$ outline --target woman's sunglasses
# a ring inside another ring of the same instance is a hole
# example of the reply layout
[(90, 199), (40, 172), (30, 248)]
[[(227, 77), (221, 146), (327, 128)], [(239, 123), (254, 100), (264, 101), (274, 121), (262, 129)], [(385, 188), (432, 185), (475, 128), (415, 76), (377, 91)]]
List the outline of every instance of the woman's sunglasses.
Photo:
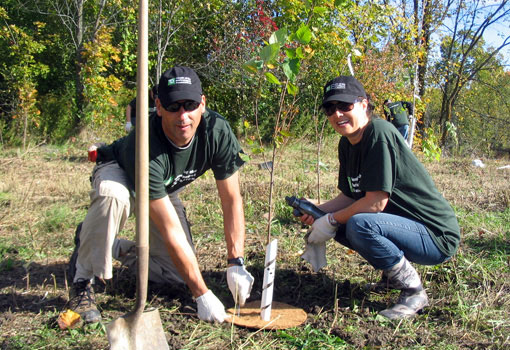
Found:
[(341, 112), (347, 112), (351, 111), (354, 107), (354, 103), (358, 102), (356, 101), (353, 103), (343, 102), (339, 101), (335, 103), (326, 103), (322, 106), (324, 111), (327, 116), (330, 116), (334, 114), (337, 110)]

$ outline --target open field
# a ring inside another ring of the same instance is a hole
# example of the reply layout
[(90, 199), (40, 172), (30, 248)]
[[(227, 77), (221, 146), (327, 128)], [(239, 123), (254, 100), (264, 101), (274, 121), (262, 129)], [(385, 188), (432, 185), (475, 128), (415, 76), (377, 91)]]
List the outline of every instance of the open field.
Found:
[[(498, 349), (510, 349), (510, 169), (496, 169), (509, 164), (510, 160), (484, 160), (486, 168), (473, 167), (470, 159), (445, 159), (440, 162), (426, 164), (438, 187), (455, 209), (463, 232), (460, 250), (452, 260), (440, 266), (418, 266), (432, 305), (412, 321), (389, 322), (376, 314), (397, 299), (397, 291), (381, 294), (364, 292), (363, 284), (378, 279), (379, 274), (356, 254), (333, 242), (328, 243), (328, 266), (316, 274), (299, 258), (304, 232), (283, 200), (288, 194), (318, 199), (317, 175), (313, 169), (314, 149), (312, 145), (286, 147), (276, 167), (272, 236), (279, 240), (274, 300), (303, 308), (309, 314), (304, 325), (283, 331), (254, 331), (235, 327), (202, 322), (196, 316), (196, 306), (188, 290), (182, 287), (150, 284), (148, 302), (159, 309), (171, 349)], [(92, 163), (87, 162), (84, 144), (59, 147), (47, 146), (32, 148), (25, 152), (13, 149), (0, 151), (0, 349), (108, 349), (104, 325), (98, 324), (63, 332), (56, 324), (57, 315), (67, 307), (68, 291), (65, 275), (67, 260), (72, 252), (75, 226), (85, 217), (88, 204), (89, 179)], [(207, 174), (183, 191), (182, 198), (187, 207), (199, 260), (207, 283), (228, 308), (234, 305), (225, 280), (226, 255), (220, 207), (211, 173)], [(255, 155), (242, 170), (241, 178), (247, 225), (246, 257), (248, 268), (255, 278), (251, 300), (260, 299), (265, 249), (269, 190), (269, 172), (257, 166), (265, 160)], [(105, 322), (125, 314), (134, 304), (135, 280), (128, 270), (117, 264), (114, 279), (104, 286), (96, 297)], [(320, 197), (327, 200), (336, 194), (336, 138), (327, 142), (321, 158)], [(134, 219), (131, 218), (121, 236), (133, 237)]]

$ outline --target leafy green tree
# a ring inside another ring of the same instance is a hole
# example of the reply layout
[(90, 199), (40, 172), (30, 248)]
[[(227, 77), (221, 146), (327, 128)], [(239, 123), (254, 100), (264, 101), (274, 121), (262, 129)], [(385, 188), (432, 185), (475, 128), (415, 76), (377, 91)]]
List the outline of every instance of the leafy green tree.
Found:
[[(276, 166), (276, 159), (277, 149), (283, 146), (290, 135), (290, 126), (297, 113), (296, 99), (299, 89), (296, 83), (299, 75), (302, 62), (307, 59), (306, 47), (312, 39), (312, 34), (308, 26), (302, 24), (297, 31), (289, 34), (287, 28), (282, 28), (276, 31), (271, 35), (267, 44), (262, 47), (255, 57), (245, 63), (244, 68), (248, 71), (255, 74), (259, 82), (258, 86), (260, 90), (264, 84), (275, 85), (279, 100), (274, 118), (274, 126), (271, 143), (272, 147), (271, 165), (269, 169), (271, 176), (269, 194), (269, 214), (267, 232), (268, 237), (267, 241), (269, 245), (271, 235), (272, 209), (272, 196), (274, 185), (274, 170)], [(256, 119), (258, 115), (258, 109), (255, 109)], [(258, 150), (263, 151), (262, 145)], [(254, 105), (259, 105), (257, 100)]]
[(84, 111), (85, 123), (97, 127), (108, 130), (112, 133), (111, 127), (120, 129), (120, 124), (115, 122), (115, 114), (118, 109), (118, 104), (115, 98), (117, 92), (122, 88), (122, 83), (111, 71), (112, 64), (121, 60), (119, 56), (120, 50), (116, 47), (112, 46), (111, 41), (111, 29), (104, 27), (98, 32), (93, 44), (92, 42), (84, 43), (82, 53), (84, 64), (82, 68), (82, 77), (84, 84), (84, 99), (86, 103), (86, 107)]
[(19, 5), (24, 11), (41, 15), (48, 18), (47, 20), (58, 20), (67, 33), (66, 42), (72, 46), (75, 54), (71, 60), (74, 64), (75, 101), (76, 109), (72, 122), (74, 127), (80, 129), (85, 126), (84, 120), (84, 112), (87, 107), (84, 92), (85, 87), (82, 69), (86, 64), (84, 60), (87, 55), (83, 55), (84, 45), (90, 43), (94, 43), (97, 37), (99, 32), (103, 27), (114, 26), (118, 23), (118, 16), (127, 2), (122, 0), (115, 0), (111, 1), (101, 0), (97, 2), (82, 0), (34, 0), (28, 1), (22, 0), (18, 0)]
[(2, 108), (2, 120), (0, 132), (3, 134), (7, 126), (8, 138), (12, 141), (17, 140), (17, 135), (22, 135), (22, 144), (25, 149), (28, 136), (33, 127), (38, 127), (40, 122), (39, 118), (40, 112), (37, 107), (37, 98), (36, 81), (38, 77), (43, 76), (48, 73), (48, 66), (40, 63), (36, 60), (36, 55), (44, 50), (45, 46), (39, 39), (40, 28), (45, 25), (40, 22), (35, 22), (32, 28), (23, 28), (11, 23), (5, 8), (0, 7), (0, 38), (0, 45), (1, 57), (0, 62), (1, 92), (6, 101)]

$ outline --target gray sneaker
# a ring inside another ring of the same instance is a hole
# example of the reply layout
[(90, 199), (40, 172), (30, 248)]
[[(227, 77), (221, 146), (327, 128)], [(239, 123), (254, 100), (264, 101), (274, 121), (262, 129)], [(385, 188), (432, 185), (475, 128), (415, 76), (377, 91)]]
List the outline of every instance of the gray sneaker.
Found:
[(79, 280), (78, 282), (74, 283), (71, 291), (72, 295), (70, 301), (72, 310), (79, 314), (85, 323), (93, 323), (101, 321), (101, 315), (97, 308), (95, 300), (94, 291), (92, 286), (89, 280)]
[(389, 319), (393, 320), (404, 319), (413, 317), (425, 307), (429, 305), (428, 298), (426, 292), (422, 289), (418, 291), (410, 289), (405, 289), (401, 291), (401, 292), (396, 304), (391, 307), (380, 312), (379, 314)]

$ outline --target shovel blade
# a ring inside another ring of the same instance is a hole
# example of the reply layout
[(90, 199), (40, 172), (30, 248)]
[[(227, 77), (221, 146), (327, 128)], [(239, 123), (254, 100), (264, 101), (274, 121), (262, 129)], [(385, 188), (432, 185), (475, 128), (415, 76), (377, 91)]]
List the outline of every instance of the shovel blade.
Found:
[(153, 309), (138, 313), (127, 314), (112, 321), (106, 327), (111, 350), (144, 350), (148, 349), (163, 350), (168, 350), (169, 348), (162, 325), (158, 309)]

